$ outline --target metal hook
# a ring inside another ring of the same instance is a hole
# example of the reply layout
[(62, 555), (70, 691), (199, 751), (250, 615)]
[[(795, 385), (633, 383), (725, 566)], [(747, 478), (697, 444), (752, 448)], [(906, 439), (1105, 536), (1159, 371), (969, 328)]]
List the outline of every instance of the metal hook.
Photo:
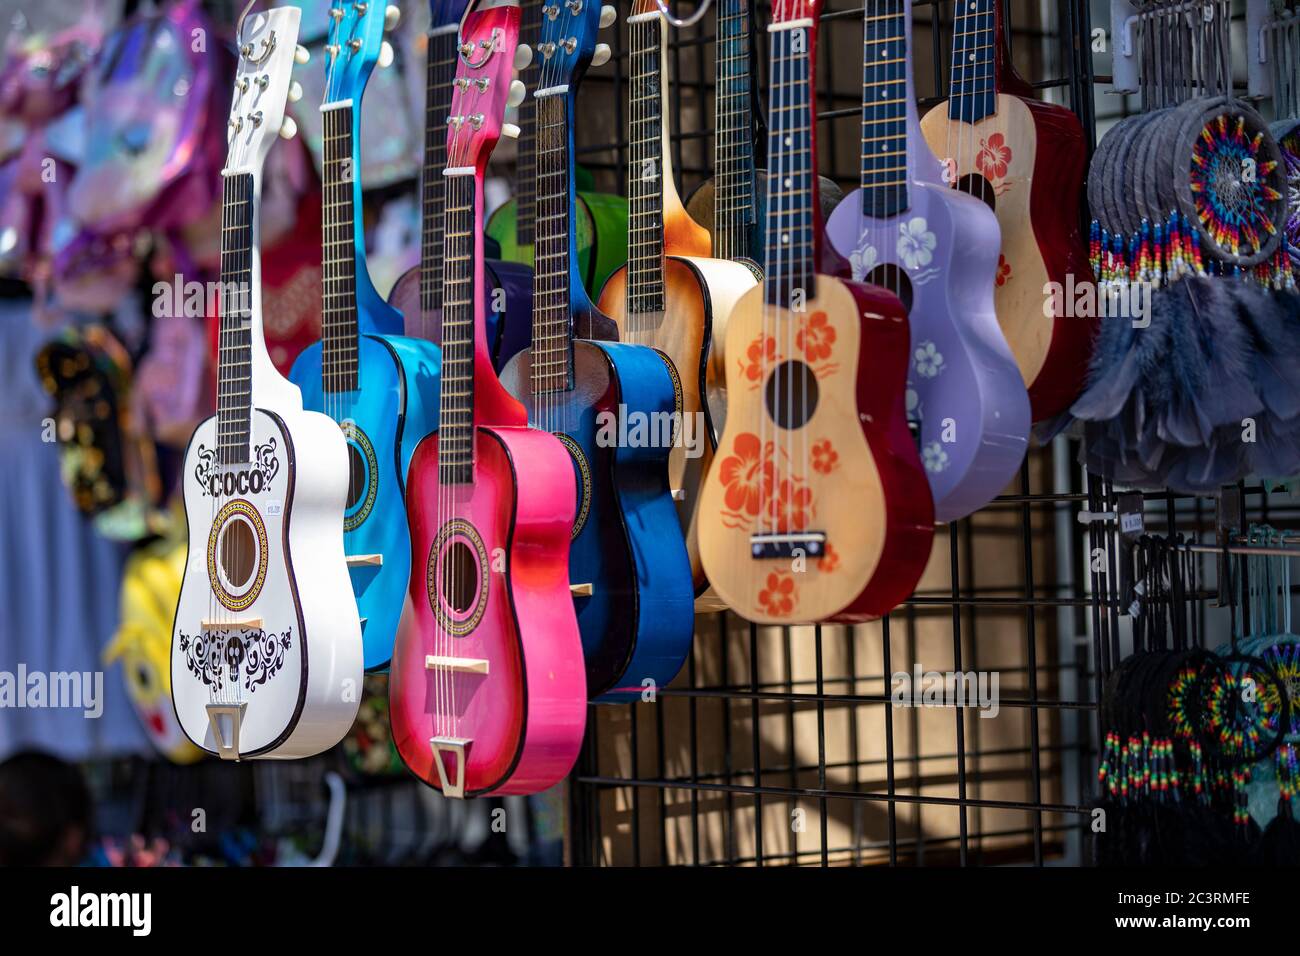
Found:
[(699, 22), (712, 4), (713, 0), (704, 0), (694, 13), (684, 19), (679, 19), (675, 17), (664, 0), (654, 0), (661, 14), (669, 24), (676, 28), (684, 28), (693, 26)]

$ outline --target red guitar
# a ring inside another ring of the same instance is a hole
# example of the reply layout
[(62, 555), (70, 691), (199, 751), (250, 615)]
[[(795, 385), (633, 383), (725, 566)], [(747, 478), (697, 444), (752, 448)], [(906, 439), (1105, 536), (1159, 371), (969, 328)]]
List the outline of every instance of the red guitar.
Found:
[(886, 614), (913, 590), (929, 558), (935, 517), (929, 487), (906, 422), (904, 392), (910, 350), (908, 317), (898, 297), (880, 288), (816, 273), (823, 240), (815, 149), (814, 50), (821, 0), (776, 0), (771, 27), (771, 86), (766, 234), (766, 279), (739, 299), (728, 322), (725, 339), (728, 405), (725, 430), (706, 480), (698, 510), (700, 550), (705, 571), (721, 598), (741, 616), (760, 623), (869, 620)]
[(576, 512), (576, 486), (569, 453), (552, 434), (529, 428), (523, 407), (503, 390), (494, 372), (485, 337), (483, 183), (487, 159), (500, 135), (507, 98), (518, 101), (520, 88), (510, 80), (520, 25), (516, 0), (479, 0), (462, 20), (458, 65), (447, 136), (440, 429), (417, 445), (409, 470), (407, 498), (412, 547), (411, 607), (394, 647), (390, 680), (390, 713), (394, 743), (405, 764), (417, 777), (451, 797), (539, 792), (561, 780), (571, 768), (583, 736), (586, 704), (585, 668), (568, 575), (570, 535)]
[(1094, 281), (1080, 227), (1080, 205), (1086, 161), (1086, 142), (1080, 121), (1070, 109), (1032, 98), (1033, 89), (1013, 68), (998, 0), (970, 0), (957, 6), (954, 17), (954, 48), (949, 99), (925, 115), (920, 126), (930, 148), (949, 169), (948, 181), (985, 201), (996, 212), (1003, 240), (996, 278), (995, 305), (998, 320), (1027, 385), (1033, 421), (1048, 419), (1065, 410), (1080, 393), (1096, 328), (1095, 318), (1052, 314), (1044, 302), (1061, 303), (1065, 297), (1050, 295), (1049, 282), (1065, 286), (1072, 274), (1075, 286)]

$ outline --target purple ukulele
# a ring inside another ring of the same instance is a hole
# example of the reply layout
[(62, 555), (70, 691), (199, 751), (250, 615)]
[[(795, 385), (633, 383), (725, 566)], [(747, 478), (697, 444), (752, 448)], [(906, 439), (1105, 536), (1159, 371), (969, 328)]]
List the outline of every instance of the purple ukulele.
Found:
[(973, 513), (1002, 491), (1022, 463), (1030, 427), (1030, 407), (1023, 379), (997, 322), (993, 302), (1001, 236), (995, 215), (984, 203), (943, 183), (941, 166), (923, 139), (915, 106), (911, 60), (911, 0), (865, 0), (865, 20), (861, 187), (839, 203), (827, 224), (828, 236), (835, 250), (851, 262), (853, 278), (894, 290), (909, 312), (912, 352), (907, 381), (907, 416), (920, 427), (920, 453), (934, 499), (936, 521), (951, 522)]

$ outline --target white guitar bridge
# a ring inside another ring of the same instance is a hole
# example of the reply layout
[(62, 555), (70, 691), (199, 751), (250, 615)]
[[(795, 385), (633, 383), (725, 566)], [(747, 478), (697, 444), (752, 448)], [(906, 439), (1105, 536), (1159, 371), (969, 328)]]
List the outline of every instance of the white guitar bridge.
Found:
[(236, 630), (251, 630), (255, 631), (262, 630), (264, 626), (264, 620), (260, 617), (252, 617), (248, 618), (237, 618), (224, 620), (218, 619), (201, 621), (201, 631)]
[(381, 567), (383, 564), (383, 557), (382, 553), (377, 553), (373, 554), (368, 554), (346, 555), (346, 563), (348, 568), (361, 567)]
[[(464, 800), (465, 756), (472, 739), (437, 736), (430, 739), (430, 744), (442, 791), (445, 796)], [(449, 781), (443, 757), (447, 753), (454, 755), (456, 759), (454, 784)]]
[[(218, 756), (223, 760), (239, 760), (239, 736), (242, 719), (247, 707), (247, 701), (234, 704), (207, 704), (206, 708)], [(223, 717), (229, 721), (230, 733), (228, 740), (223, 728), (222, 723)]]
[(459, 658), (446, 655), (426, 655), (425, 664), (427, 670), (448, 670), (454, 672), (472, 673), (485, 675), (489, 674), (489, 660), (483, 659)]

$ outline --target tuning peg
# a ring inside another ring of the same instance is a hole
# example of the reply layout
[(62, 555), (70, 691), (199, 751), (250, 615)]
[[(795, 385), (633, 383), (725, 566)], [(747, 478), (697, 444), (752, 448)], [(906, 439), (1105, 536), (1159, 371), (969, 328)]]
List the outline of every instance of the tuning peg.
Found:
[(294, 59), (297, 64), (306, 64), (310, 58), (310, 52), (305, 46), (298, 44), (295, 49)]
[(519, 125), (508, 123), (504, 123), (501, 129), (501, 136), (511, 139), (517, 139), (521, 132)]
[(296, 81), (292, 81), (288, 89), (287, 97), (289, 102), (298, 102), (301, 98), (303, 94), (303, 90), (301, 84)]
[(611, 59), (612, 53), (610, 46), (604, 42), (596, 45), (591, 63), (592, 67), (598, 67), (603, 65)]
[(599, 21), (599, 27), (603, 29), (608, 27), (616, 21), (617, 17), (617, 12), (614, 6), (606, 4), (601, 6)]
[(510, 86), (507, 98), (507, 107), (515, 107), (522, 103), (526, 97), (527, 93), (524, 83), (518, 80), (513, 80)]
[(387, 68), (392, 64), (394, 59), (394, 50), (390, 43), (383, 41), (380, 48), (377, 63), (380, 68)]
[(292, 117), (286, 116), (281, 125), (279, 132), (280, 137), (287, 140), (291, 139), (297, 134), (297, 125)]
[(533, 57), (532, 47), (527, 44), (522, 43), (517, 46), (514, 57), (513, 66), (516, 71), (521, 71), (527, 68), (531, 64)]
[(390, 31), (395, 28), (400, 20), (401, 12), (399, 8), (394, 4), (389, 4), (385, 10), (385, 29)]

